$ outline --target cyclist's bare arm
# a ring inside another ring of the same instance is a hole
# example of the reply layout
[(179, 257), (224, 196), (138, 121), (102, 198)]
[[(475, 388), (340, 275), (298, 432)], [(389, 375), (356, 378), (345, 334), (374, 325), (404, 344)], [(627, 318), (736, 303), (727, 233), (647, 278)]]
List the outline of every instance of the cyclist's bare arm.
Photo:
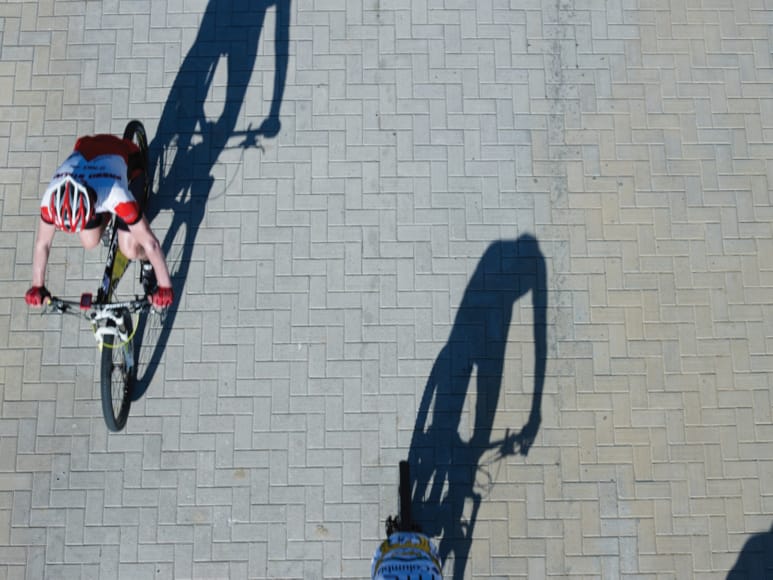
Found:
[(543, 262), (539, 264), (537, 268), (538, 272), (536, 282), (532, 290), (532, 295), (534, 310), (533, 332), (535, 348), (534, 388), (532, 399), (532, 405), (529, 419), (519, 435), (520, 440), (521, 454), (527, 455), (535, 439), (541, 423), (541, 404), (544, 386), (547, 352), (547, 289), (546, 270)]
[[(276, 63), (275, 65), (274, 86), (269, 118), (279, 119), (279, 108), (282, 101), (285, 85), (287, 66), (287, 57), (289, 50), (290, 6), (290, 1), (280, 0), (276, 5), (275, 40), (276, 38), (275, 59)], [(284, 63), (280, 62), (284, 58)]]
[(35, 243), (33, 250), (32, 273), (32, 286), (36, 286), (41, 287), (45, 285), (45, 277), (49, 255), (54, 235), (56, 230), (54, 225), (46, 222), (40, 218)]
[(148, 261), (152, 264), (156, 277), (159, 286), (170, 288), (172, 285), (165, 258), (158, 240), (150, 228), (145, 215), (135, 224), (129, 226), (129, 231), (134, 239), (142, 248)]

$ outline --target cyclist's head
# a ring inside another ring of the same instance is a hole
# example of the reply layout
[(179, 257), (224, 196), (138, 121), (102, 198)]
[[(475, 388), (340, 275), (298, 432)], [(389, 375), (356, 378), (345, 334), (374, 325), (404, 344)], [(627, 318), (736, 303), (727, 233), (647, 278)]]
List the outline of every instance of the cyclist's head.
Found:
[(66, 232), (73, 233), (81, 231), (95, 215), (95, 209), (96, 195), (93, 189), (77, 181), (68, 175), (63, 178), (52, 193), (49, 205), (50, 214), (57, 228)]
[(408, 580), (419, 578), (430, 580), (442, 580), (442, 567), (437, 545), (426, 535), (416, 532), (397, 532), (390, 535), (387, 540), (383, 541), (374, 554), (371, 564), (371, 580)]

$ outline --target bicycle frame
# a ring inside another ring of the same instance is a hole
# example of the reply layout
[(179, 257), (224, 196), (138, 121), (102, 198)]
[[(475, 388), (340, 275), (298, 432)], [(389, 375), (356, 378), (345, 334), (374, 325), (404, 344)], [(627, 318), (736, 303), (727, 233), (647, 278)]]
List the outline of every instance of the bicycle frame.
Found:
[(116, 225), (116, 217), (112, 216), (111, 221), (108, 227), (111, 229), (110, 240), (105, 269), (101, 285), (97, 293), (97, 304), (105, 304), (109, 303), (116, 287), (126, 270), (131, 261), (122, 253), (118, 244), (118, 229)]

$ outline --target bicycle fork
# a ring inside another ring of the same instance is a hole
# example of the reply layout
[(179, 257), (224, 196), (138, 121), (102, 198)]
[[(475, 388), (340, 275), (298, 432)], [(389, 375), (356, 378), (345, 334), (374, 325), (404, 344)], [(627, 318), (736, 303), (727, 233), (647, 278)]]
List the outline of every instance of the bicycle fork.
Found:
[(130, 343), (132, 336), (126, 322), (127, 313), (123, 312), (116, 313), (108, 310), (94, 313), (91, 318), (91, 324), (100, 353), (105, 345), (104, 337), (108, 335), (115, 337), (108, 348), (122, 348), (124, 351), (124, 359), (128, 370), (134, 366), (134, 361), (133, 350)]

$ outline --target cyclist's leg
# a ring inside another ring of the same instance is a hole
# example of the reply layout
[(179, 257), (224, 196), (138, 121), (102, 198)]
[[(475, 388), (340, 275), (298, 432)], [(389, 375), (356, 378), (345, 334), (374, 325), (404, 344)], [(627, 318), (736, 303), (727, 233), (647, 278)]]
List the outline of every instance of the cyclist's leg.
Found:
[[(141, 245), (136, 241), (129, 231), (127, 224), (122, 219), (116, 218), (116, 226), (118, 233), (119, 247), (124, 255), (131, 260), (147, 260), (145, 252)], [(144, 214), (145, 194), (145, 172), (141, 170), (140, 164), (140, 160), (134, 159), (130, 164), (130, 174), (129, 189), (134, 198), (138, 201)]]
[(128, 229), (126, 225), (121, 219), (116, 220), (117, 225), (119, 246), (123, 255), (132, 260), (139, 260), (141, 270), (140, 277), (140, 281), (146, 293), (152, 293), (157, 287), (157, 280), (154, 269), (148, 260), (146, 253), (143, 247), (135, 238)]
[(103, 233), (110, 219), (109, 214), (98, 214), (88, 222), (84, 228), (79, 232), (79, 236), (81, 243), (85, 249), (92, 249), (100, 243)]
[(144, 249), (131, 234), (126, 225), (121, 219), (116, 220), (116, 225), (118, 232), (118, 237), (119, 247), (124, 256), (131, 260), (146, 260), (146, 255)]

